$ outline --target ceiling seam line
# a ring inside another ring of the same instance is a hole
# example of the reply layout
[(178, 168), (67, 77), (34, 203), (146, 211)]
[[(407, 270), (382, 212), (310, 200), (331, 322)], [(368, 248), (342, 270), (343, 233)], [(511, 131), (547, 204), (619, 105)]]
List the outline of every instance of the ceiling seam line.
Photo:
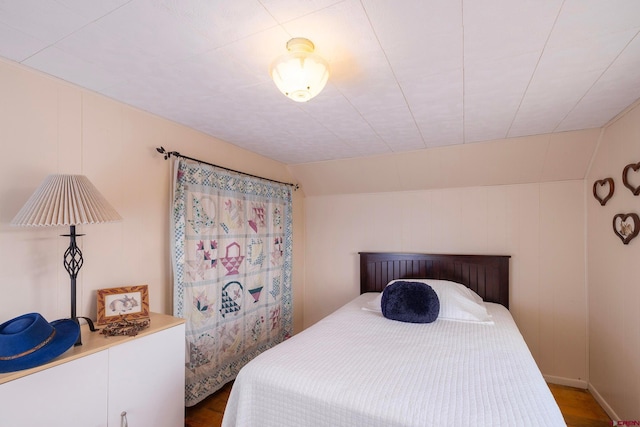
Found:
[(640, 29), (625, 45), (616, 56), (609, 64), (600, 74), (598, 77), (591, 85), (574, 105), (564, 116), (558, 123), (554, 128), (552, 132), (556, 132), (562, 123), (570, 114), (580, 103), (589, 93), (596, 85), (605, 74), (613, 65), (619, 58), (622, 54), (629, 46), (640, 34)]
[(271, 17), (280, 25), (295, 21), (303, 17), (306, 17), (327, 9), (329, 9), (338, 4), (346, 2), (348, 0), (339, 0), (325, 6), (300, 15), (296, 15), (295, 17), (281, 22), (272, 14), (264, 4), (262, 0), (257, 0), (260, 4)]
[(18, 62), (23, 63), (31, 58), (47, 49), (53, 47), (62, 41), (82, 30), (92, 24), (93, 24), (123, 7), (132, 2), (134, 0), (130, 0), (125, 3), (119, 6), (105, 14), (89, 22), (77, 29), (72, 32), (65, 35), (59, 39), (53, 42), (24, 58)]
[(549, 32), (539, 56), (533, 71), (521, 98), (517, 108), (506, 132), (505, 138), (508, 138), (512, 128), (521, 108), (527, 93), (535, 76), (541, 60), (544, 54), (546, 47), (553, 32), (557, 23), (559, 17), (562, 12), (564, 5), (566, 0), (563, 1), (554, 20), (553, 24)]
[[(371, 124), (362, 114), (359, 110), (342, 92), (341, 90), (334, 85), (332, 85), (343, 97), (348, 104), (356, 111), (358, 115), (367, 125), (371, 130), (384, 144), (391, 153), (396, 152), (392, 148), (387, 145), (386, 141), (377, 131)], [(351, 148), (356, 148), (351, 145), (346, 141), (343, 143)], [(322, 126), (326, 128), (322, 123), (318, 123)], [(328, 129), (332, 134), (336, 135)], [(337, 134), (336, 137), (340, 138)]]
[[(389, 68), (393, 76), (394, 80), (402, 95), (406, 107), (409, 112), (413, 122), (420, 136), (420, 138), (423, 144), (423, 148), (428, 148), (425, 139), (413, 113), (401, 84), (398, 80), (390, 61), (382, 44), (367, 12), (366, 8), (361, 0), (358, 0), (364, 12), (372, 32), (383, 54)], [(395, 151), (389, 146), (390, 151), (393, 152)]]
[(284, 21), (281, 21), (276, 18), (265, 5), (262, 0), (256, 0), (262, 7), (269, 16), (271, 16), (276, 24), (274, 27), (280, 27), (290, 37), (295, 37), (288, 31), (284, 28), (284, 24), (300, 19), (300, 18), (312, 15), (320, 11), (328, 9), (340, 3), (343, 3), (347, 0), (340, 0), (318, 9), (314, 9), (313, 11), (305, 13), (301, 15), (297, 15), (294, 17)]

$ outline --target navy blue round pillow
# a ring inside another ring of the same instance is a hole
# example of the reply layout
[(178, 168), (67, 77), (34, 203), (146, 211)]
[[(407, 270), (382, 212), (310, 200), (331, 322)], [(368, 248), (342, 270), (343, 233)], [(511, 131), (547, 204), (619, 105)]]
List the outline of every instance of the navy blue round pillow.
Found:
[(430, 323), (436, 320), (438, 316), (440, 308), (439, 300), (435, 291), (428, 285), (424, 283), (405, 281), (397, 281), (385, 287), (382, 295), (381, 306), (383, 316), (389, 319), (412, 323)]

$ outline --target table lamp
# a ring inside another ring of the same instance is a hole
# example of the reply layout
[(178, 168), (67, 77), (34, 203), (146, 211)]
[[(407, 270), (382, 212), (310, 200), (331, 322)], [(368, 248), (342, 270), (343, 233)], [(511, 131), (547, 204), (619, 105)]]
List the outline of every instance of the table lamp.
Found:
[[(75, 226), (82, 224), (92, 224), (118, 221), (123, 219), (89, 180), (85, 175), (48, 175), (11, 222), (15, 226), (70, 226), (70, 233), (62, 236), (70, 238), (70, 244), (64, 254), (63, 262), (71, 280), (71, 319), (78, 322), (78, 318), (76, 314), (76, 279), (83, 262), (82, 253), (76, 243), (76, 238), (84, 234), (76, 234)], [(91, 319), (84, 317), (79, 317), (86, 320), (92, 332), (96, 330)], [(81, 336), (79, 336), (76, 346), (81, 345)]]

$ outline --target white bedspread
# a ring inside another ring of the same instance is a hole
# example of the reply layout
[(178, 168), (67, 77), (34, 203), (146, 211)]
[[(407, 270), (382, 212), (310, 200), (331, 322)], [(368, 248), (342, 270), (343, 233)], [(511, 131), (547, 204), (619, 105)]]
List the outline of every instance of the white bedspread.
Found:
[(316, 426), (346, 427), (443, 426), (566, 426), (561, 413), (508, 310), (498, 304), (486, 304), (495, 324), (479, 324), (440, 320), (430, 324), (409, 324), (385, 319), (380, 313), (361, 309), (378, 294), (371, 293), (362, 295), (315, 325), (260, 355), (241, 370), (234, 384), (224, 416), (223, 426), (251, 427)]

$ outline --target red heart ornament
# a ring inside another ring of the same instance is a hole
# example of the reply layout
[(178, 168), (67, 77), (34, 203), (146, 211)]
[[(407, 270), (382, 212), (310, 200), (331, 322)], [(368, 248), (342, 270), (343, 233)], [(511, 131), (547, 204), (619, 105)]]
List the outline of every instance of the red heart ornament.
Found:
[[(612, 196), (613, 196), (615, 187), (614, 182), (612, 178), (606, 178), (604, 179), (595, 181), (593, 185), (593, 193), (594, 197), (598, 200), (603, 207)], [(598, 193), (598, 188), (603, 187), (608, 184), (609, 190), (605, 197), (601, 197)]]
[(634, 186), (629, 182), (628, 177), (630, 171), (632, 168), (635, 173), (640, 169), (640, 161), (639, 163), (627, 165), (624, 169), (622, 175), (624, 186), (631, 190), (632, 193), (636, 196), (640, 194), (640, 185)]
[[(633, 213), (625, 214), (620, 213), (613, 217), (613, 228), (615, 233), (622, 241), (625, 245), (627, 244), (640, 233), (640, 218), (637, 214)], [(631, 221), (627, 220), (631, 219)]]

